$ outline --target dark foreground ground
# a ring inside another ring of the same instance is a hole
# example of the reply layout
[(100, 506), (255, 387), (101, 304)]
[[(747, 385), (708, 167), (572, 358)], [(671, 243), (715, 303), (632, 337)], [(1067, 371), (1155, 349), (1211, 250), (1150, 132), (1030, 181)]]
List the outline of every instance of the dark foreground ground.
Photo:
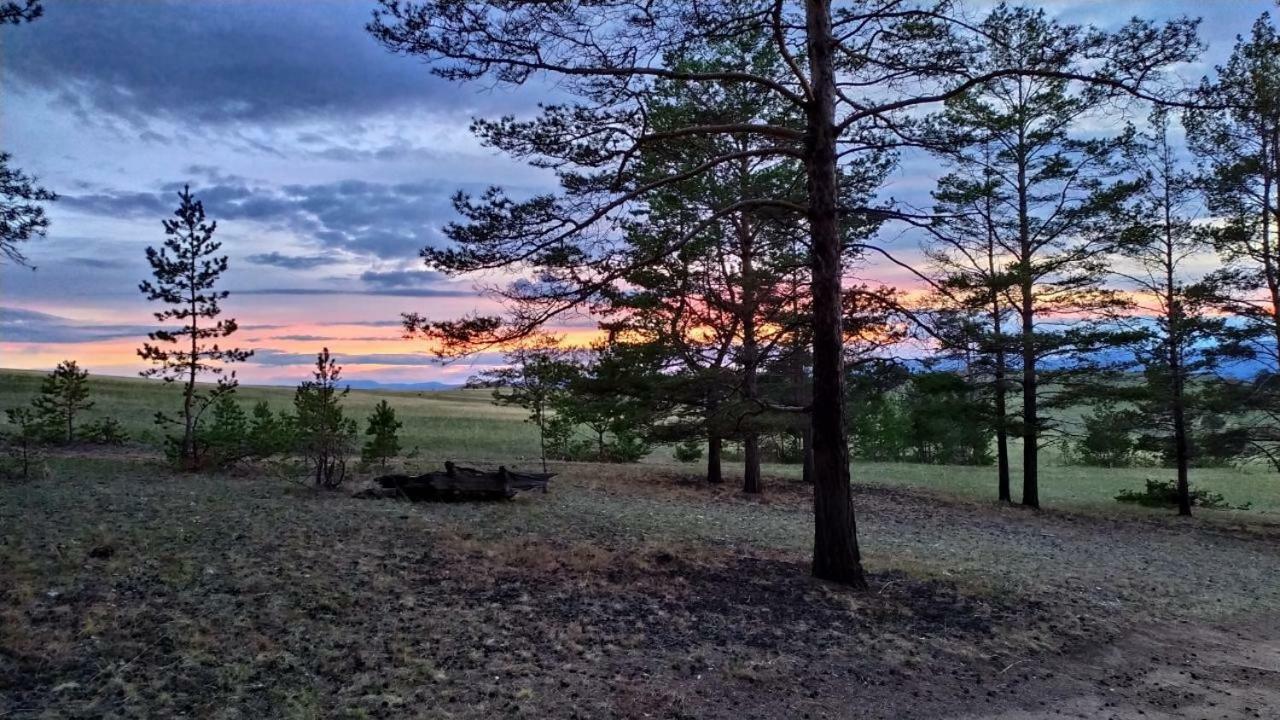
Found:
[(176, 476), (146, 457), (58, 459), (52, 479), (0, 486), (0, 718), (86, 717), (307, 718), (543, 718), (1280, 718), (1280, 530), (1258, 514), (1181, 521), (1152, 515), (1095, 516), (1028, 512), (893, 490), (859, 488), (855, 498), (873, 587), (856, 594), (807, 579), (808, 495), (804, 486), (776, 484), (762, 501), (641, 468), (567, 467), (549, 495), (528, 495), (509, 503), (416, 505), (314, 492), (278, 479)]

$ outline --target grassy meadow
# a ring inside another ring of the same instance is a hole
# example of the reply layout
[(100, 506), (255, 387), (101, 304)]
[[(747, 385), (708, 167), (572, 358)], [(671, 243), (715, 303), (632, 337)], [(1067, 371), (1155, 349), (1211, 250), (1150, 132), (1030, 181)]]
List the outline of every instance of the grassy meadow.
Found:
[[(529, 459), (537, 456), (538, 441), (534, 428), (523, 422), (527, 414), (519, 408), (499, 407), (492, 404), (488, 390), (460, 390), (439, 392), (414, 392), (353, 390), (343, 404), (349, 416), (357, 419), (361, 432), (374, 405), (385, 398), (395, 409), (404, 426), (401, 432), (401, 443), (407, 452), (416, 447), (424, 458), (449, 457), (481, 460), (500, 459)], [(121, 422), (135, 440), (145, 445), (160, 445), (162, 434), (153, 419), (158, 410), (177, 411), (181, 403), (181, 386), (151, 380), (90, 375), (95, 406), (85, 413), (85, 421), (111, 415)], [(25, 405), (36, 395), (44, 373), (15, 370), (0, 370), (0, 409)], [(247, 409), (253, 404), (265, 400), (276, 410), (292, 410), (294, 391), (289, 387), (241, 385), (236, 394)]]
[[(488, 390), (461, 389), (423, 392), (352, 390), (344, 404), (349, 415), (362, 424), (376, 403), (386, 398), (404, 424), (401, 434), (402, 446), (414, 456), (413, 462), (432, 463), (446, 459), (478, 463), (497, 462), (526, 467), (535, 464), (539, 455), (536, 428), (525, 421), (527, 414), (522, 408), (495, 406)], [(1123, 509), (1113, 498), (1123, 488), (1141, 489), (1144, 479), (1171, 477), (1171, 469), (1142, 467), (1112, 469), (1061, 464), (1059, 454), (1051, 447), (1043, 451), (1040, 496), (1045, 507), (1096, 507)], [(180, 386), (142, 379), (90, 376), (95, 406), (85, 414), (85, 420), (114, 415), (140, 445), (159, 445), (161, 435), (152, 418), (159, 408), (176, 409), (180, 402)], [(854, 461), (854, 482), (888, 486), (899, 486), (973, 499), (990, 499), (994, 494), (994, 468)], [(1259, 465), (1242, 468), (1193, 469), (1193, 484), (1221, 493), (1232, 506), (1249, 504), (1251, 512), (1280, 513), (1280, 476)], [(42, 372), (0, 369), (0, 409), (26, 405), (37, 392)], [(246, 406), (265, 399), (275, 410), (292, 408), (293, 388), (265, 386), (243, 386), (236, 392)], [(674, 462), (668, 448), (657, 448), (643, 464), (695, 475), (701, 466)], [(768, 464), (764, 469), (766, 478), (784, 479), (799, 478), (800, 467), (794, 465)], [(1010, 448), (1014, 461), (1014, 494), (1018, 497), (1020, 448), (1016, 443)], [(725, 461), (726, 476), (732, 479), (737, 469), (733, 461)], [(1150, 511), (1124, 507), (1137, 513)]]

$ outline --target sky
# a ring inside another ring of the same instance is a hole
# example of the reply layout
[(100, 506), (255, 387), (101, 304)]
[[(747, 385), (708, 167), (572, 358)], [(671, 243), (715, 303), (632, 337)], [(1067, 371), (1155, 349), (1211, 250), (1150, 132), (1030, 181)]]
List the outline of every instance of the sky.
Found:
[[(350, 380), (457, 383), (500, 360), (491, 353), (447, 365), (435, 364), (423, 343), (400, 338), (399, 315), (409, 311), (443, 319), (494, 307), (477, 293), (475, 279), (455, 280), (423, 268), (418, 250), (445, 243), (441, 228), (454, 218), (450, 195), (498, 184), (517, 194), (554, 189), (552, 176), (480, 146), (467, 129), (473, 117), (530, 116), (551, 90), (544, 84), (514, 89), (482, 83), (459, 85), (434, 77), (420, 60), (388, 54), (363, 31), (372, 2), (157, 2), (46, 0), (45, 16), (31, 24), (0, 28), (0, 145), (20, 168), (63, 197), (48, 207), (52, 225), (47, 237), (25, 244), (35, 270), (0, 264), (0, 367), (47, 369), (64, 359), (76, 359), (93, 373), (131, 376), (143, 367), (135, 351), (155, 321), (137, 283), (149, 276), (144, 249), (163, 242), (161, 223), (176, 207), (178, 190), (188, 183), (214, 220), (231, 266), (222, 286), (233, 294), (223, 306), (240, 324), (239, 345), (257, 349), (254, 358), (236, 369), (245, 383), (293, 384), (303, 379), (321, 346), (334, 350)], [(1112, 27), (1135, 15), (1148, 18), (1203, 17), (1201, 35), (1209, 47), (1201, 63), (1177, 70), (1189, 83), (1212, 71), (1259, 14), (1275, 5), (1259, 0), (1132, 2), (1065, 0), (1039, 3), (1066, 21)], [(926, 158), (906, 157), (884, 190), (884, 196), (922, 206), (941, 170)], [(901, 271), (872, 266), (858, 271), (864, 279), (909, 286)], [(914, 239), (889, 227), (882, 238), (906, 258), (913, 257)], [(572, 339), (589, 336), (589, 322), (559, 329)]]

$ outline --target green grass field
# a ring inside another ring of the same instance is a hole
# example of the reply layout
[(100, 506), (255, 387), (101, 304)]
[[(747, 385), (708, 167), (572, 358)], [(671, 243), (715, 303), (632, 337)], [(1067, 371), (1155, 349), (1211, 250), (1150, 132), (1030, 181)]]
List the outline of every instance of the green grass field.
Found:
[[(444, 459), (531, 465), (538, 459), (537, 433), (521, 408), (493, 406), (488, 390), (459, 390), (432, 392), (352, 391), (345, 403), (349, 414), (362, 424), (375, 404), (385, 397), (403, 422), (402, 446), (426, 463)], [(1123, 508), (1112, 499), (1121, 488), (1141, 488), (1145, 478), (1170, 478), (1169, 468), (1096, 468), (1055, 464), (1057, 453), (1045, 450), (1040, 495), (1045, 507), (1088, 507)], [(118, 418), (139, 443), (158, 445), (161, 435), (152, 418), (158, 409), (177, 409), (181, 388), (155, 381), (100, 376), (91, 378), (96, 406), (86, 413), (86, 421), (109, 415)], [(855, 482), (909, 487), (974, 499), (990, 499), (994, 494), (994, 468), (986, 467), (856, 462), (852, 472)], [(1280, 513), (1280, 477), (1261, 466), (1242, 468), (1214, 468), (1193, 471), (1193, 484), (1221, 493), (1231, 505), (1251, 504), (1251, 512)], [(0, 369), (0, 409), (26, 405), (36, 393), (43, 373)], [(242, 386), (237, 392), (246, 405), (265, 400), (278, 409), (291, 408), (293, 390), (285, 387)], [(682, 465), (671, 460), (669, 451), (658, 449), (645, 463), (683, 469), (692, 475), (700, 470), (697, 464)], [(793, 465), (766, 465), (766, 477), (797, 478), (800, 469)], [(737, 467), (726, 462), (726, 474), (732, 478)], [(1019, 482), (1015, 465), (1014, 492), (1017, 498)], [(1012, 449), (1015, 460), (1019, 457), (1016, 446)]]
[[(424, 457), (452, 457), (485, 460), (502, 458), (531, 459), (538, 455), (537, 433), (524, 420), (526, 415), (522, 409), (494, 406), (486, 390), (458, 390), (439, 392), (352, 391), (344, 404), (349, 416), (357, 419), (363, 432), (364, 424), (374, 405), (384, 398), (393, 406), (404, 425), (401, 435), (402, 445), (407, 451), (417, 447)], [(117, 417), (135, 440), (148, 445), (159, 445), (162, 435), (153, 418), (158, 410), (176, 411), (180, 407), (181, 389), (179, 385), (135, 378), (90, 376), (95, 406), (85, 414), (85, 421), (107, 416)], [(0, 370), (0, 409), (26, 405), (37, 393), (43, 373), (14, 370)], [(288, 387), (242, 386), (236, 392), (246, 407), (265, 399), (276, 410), (291, 410), (294, 391)]]

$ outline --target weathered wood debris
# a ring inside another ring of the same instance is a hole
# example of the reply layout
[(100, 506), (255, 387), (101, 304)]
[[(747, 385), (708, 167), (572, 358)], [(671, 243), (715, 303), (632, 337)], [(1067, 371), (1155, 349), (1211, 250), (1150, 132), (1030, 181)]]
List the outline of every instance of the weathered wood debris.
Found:
[(381, 476), (373, 481), (379, 486), (355, 492), (354, 498), (402, 498), (414, 501), (429, 501), (479, 499), (510, 499), (519, 491), (540, 490), (547, 493), (549, 479), (555, 474), (515, 472), (501, 465), (497, 471), (487, 471), (456, 465), (452, 462), (446, 462), (444, 472), (430, 472), (418, 475), (392, 474)]

